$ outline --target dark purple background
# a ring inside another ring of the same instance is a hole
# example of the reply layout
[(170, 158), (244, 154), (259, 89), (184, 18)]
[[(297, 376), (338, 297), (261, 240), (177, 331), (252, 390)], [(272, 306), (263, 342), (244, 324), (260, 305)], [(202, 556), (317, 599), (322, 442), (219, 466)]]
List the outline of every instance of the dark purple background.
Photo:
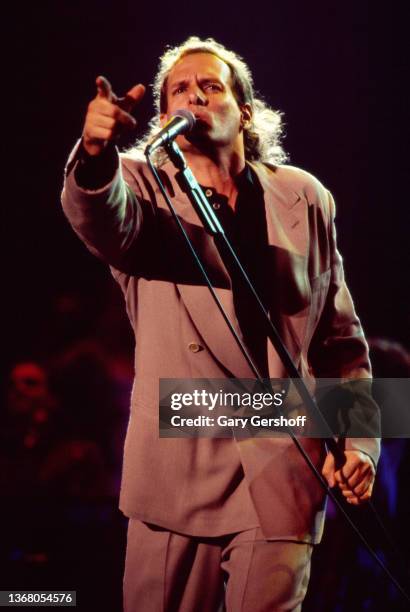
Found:
[[(245, 5), (181, 2), (172, 9), (157, 3), (96, 0), (84, 3), (76, 1), (34, 3), (23, 10), (11, 27), (11, 76), (7, 86), (7, 100), (17, 120), (9, 144), (15, 160), (11, 192), (3, 206), (10, 217), (6, 238), (8, 243), (6, 273), (12, 272), (7, 285), (10, 308), (6, 338), (8, 360), (12, 362), (29, 350), (42, 352), (36, 332), (56, 293), (69, 290), (98, 294), (105, 290), (107, 274), (105, 267), (89, 255), (68, 226), (58, 205), (65, 159), (81, 131), (85, 107), (94, 94), (94, 79), (100, 73), (108, 77), (120, 95), (136, 82), (151, 83), (159, 57), (166, 43), (177, 44), (193, 33), (214, 37), (244, 56), (253, 70), (256, 87), (274, 107), (284, 110), (287, 136), (284, 144), (292, 163), (313, 173), (333, 192), (338, 208), (338, 234), (348, 281), (367, 334), (385, 336), (407, 343), (409, 322), (405, 290), (409, 270), (404, 261), (408, 250), (406, 215), (408, 206), (406, 188), (404, 146), (398, 114), (405, 108), (400, 89), (404, 62), (393, 30), (392, 11), (387, 5), (380, 14), (369, 2), (248, 3), (255, 11)], [(150, 90), (138, 113), (142, 131), (152, 112)], [(5, 123), (13, 120), (6, 112)]]
[[(350, 0), (343, 2), (189, 2), (169, 3), (103, 0), (52, 1), (10, 6), (13, 16), (3, 18), (8, 46), (3, 55), (7, 67), (3, 79), (3, 128), (12, 128), (5, 142), (10, 165), (3, 178), (2, 209), (6, 221), (3, 296), (6, 306), (3, 374), (18, 360), (36, 359), (47, 365), (85, 337), (97, 339), (122, 362), (117, 380), (126, 377), (120, 412), (123, 419), (131, 380), (133, 342), (120, 297), (105, 266), (90, 255), (71, 230), (61, 211), (59, 200), (66, 157), (81, 132), (86, 106), (95, 93), (95, 76), (104, 74), (120, 96), (136, 82), (151, 83), (164, 45), (181, 43), (188, 35), (211, 36), (241, 54), (250, 65), (257, 89), (272, 106), (285, 112), (286, 130), (285, 147), (292, 163), (313, 173), (333, 192), (338, 208), (337, 224), (340, 250), (344, 256), (346, 276), (367, 335), (390, 338), (408, 346), (408, 212), (406, 141), (404, 134), (406, 39), (397, 33), (398, 18), (391, 2), (379, 10), (370, 1)], [(59, 581), (68, 570), (72, 589), (91, 582), (87, 595), (90, 603), (101, 579), (115, 604), (107, 604), (111, 612), (119, 605), (125, 528), (116, 510), (116, 493), (108, 510), (97, 508), (102, 527), (88, 543), (82, 535), (90, 532), (84, 511), (90, 520), (86, 503), (75, 520), (69, 510), (54, 513), (57, 527), (74, 526), (77, 533), (69, 552), (60, 552), (61, 566), (55, 566), (54, 577), (39, 571), (40, 588), (64, 586)], [(347, 529), (337, 538), (338, 523), (328, 523), (331, 536), (324, 545), (314, 578), (309, 610), (319, 610), (318, 596), (335, 587), (320, 578), (325, 567), (329, 576), (345, 570), (356, 554)], [(362, 572), (352, 589), (364, 584), (370, 594), (377, 576), (383, 592), (388, 593), (388, 586), (372, 562), (361, 559)], [(137, 114), (141, 135), (153, 110), (149, 90)], [(14, 575), (16, 585), (25, 588), (28, 584)], [(353, 610), (352, 604), (341, 605), (338, 610)], [(338, 554), (340, 544), (351, 548)], [(391, 601), (399, 605), (391, 589)], [(98, 569), (91, 576), (91, 564)]]

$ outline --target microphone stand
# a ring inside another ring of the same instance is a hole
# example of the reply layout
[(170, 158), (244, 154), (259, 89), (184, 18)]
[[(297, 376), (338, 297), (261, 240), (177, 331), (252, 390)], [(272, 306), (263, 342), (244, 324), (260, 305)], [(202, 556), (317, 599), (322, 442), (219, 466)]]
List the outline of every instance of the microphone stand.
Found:
[[(241, 282), (260, 312), (266, 334), (272, 343), (286, 369), (288, 376), (292, 379), (303, 402), (308, 407), (309, 413), (329, 433), (329, 437), (325, 438), (326, 445), (340, 467), (345, 463), (345, 457), (337, 442), (333, 437), (325, 420), (314, 399), (311, 395), (271, 319), (231, 245), (217, 216), (192, 172), (188, 166), (178, 145), (173, 139), (166, 147), (169, 158), (179, 170), (176, 176), (176, 180), (189, 199), (204, 225), (205, 229), (214, 237), (214, 241), (223, 261), (228, 260), (237, 272)], [(247, 360), (260, 384), (266, 386), (266, 381), (262, 377), (254, 363), (245, 355)], [(294, 438), (293, 432), (289, 430), (290, 436)], [(243, 351), (242, 341), (239, 349)]]
[[(191, 170), (187, 165), (184, 156), (174, 139), (163, 145), (170, 159), (178, 170), (176, 178), (181, 188), (186, 194), (204, 225), (205, 230), (214, 237), (214, 242), (224, 262), (227, 256), (261, 314), (265, 331), (282, 361), (289, 376), (293, 381), (300, 397), (309, 410), (311, 415), (330, 434), (324, 440), (328, 449), (333, 455), (337, 466), (341, 467), (345, 461), (345, 456), (338, 444), (314, 399), (311, 395), (280, 336), (227, 238), (223, 228)], [(150, 156), (152, 151), (148, 145), (145, 151), (147, 163), (172, 215), (185, 239), (187, 245), (204, 278), (213, 298), (237, 344), (260, 384), (270, 389), (270, 383), (262, 377), (237, 332), (225, 312), (205, 269), (196, 252), (176, 212)], [(374, 559), (405, 598), (410, 602), (410, 597), (384, 564), (346, 511), (337, 495), (328, 487), (327, 483), (314, 464), (290, 426), (286, 426), (286, 430), (316, 478), (333, 501)]]

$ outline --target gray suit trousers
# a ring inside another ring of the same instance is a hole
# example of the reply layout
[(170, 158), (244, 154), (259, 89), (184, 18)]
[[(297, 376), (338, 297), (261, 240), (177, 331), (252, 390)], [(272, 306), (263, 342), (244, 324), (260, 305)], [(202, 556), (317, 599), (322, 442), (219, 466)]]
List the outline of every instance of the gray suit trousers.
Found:
[(215, 538), (191, 537), (174, 533), (153, 525), (149, 525), (131, 518), (129, 522), (124, 581), (124, 612), (219, 612), (224, 604), (226, 612), (253, 612), (300, 611), (307, 589), (310, 571), (310, 563), (313, 546), (304, 542), (272, 540), (268, 542), (261, 533), (260, 527)]

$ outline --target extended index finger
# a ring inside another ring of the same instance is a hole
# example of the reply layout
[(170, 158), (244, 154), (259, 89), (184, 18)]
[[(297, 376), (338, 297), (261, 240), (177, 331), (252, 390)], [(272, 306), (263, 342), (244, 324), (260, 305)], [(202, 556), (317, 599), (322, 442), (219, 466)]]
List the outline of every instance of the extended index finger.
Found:
[(138, 84), (129, 90), (124, 97), (118, 98), (117, 101), (118, 106), (127, 112), (131, 112), (137, 103), (141, 100), (145, 93), (145, 86), (142, 84)]

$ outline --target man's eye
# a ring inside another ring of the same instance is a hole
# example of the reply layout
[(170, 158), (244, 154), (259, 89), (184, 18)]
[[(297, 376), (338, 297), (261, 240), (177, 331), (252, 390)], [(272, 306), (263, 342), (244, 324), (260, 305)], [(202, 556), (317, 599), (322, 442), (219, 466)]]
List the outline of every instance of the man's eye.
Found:
[(205, 89), (208, 89), (212, 91), (220, 91), (221, 89), (221, 87), (216, 83), (209, 83), (205, 85)]
[(174, 95), (182, 93), (185, 91), (185, 87), (181, 86), (177, 88), (173, 91)]

